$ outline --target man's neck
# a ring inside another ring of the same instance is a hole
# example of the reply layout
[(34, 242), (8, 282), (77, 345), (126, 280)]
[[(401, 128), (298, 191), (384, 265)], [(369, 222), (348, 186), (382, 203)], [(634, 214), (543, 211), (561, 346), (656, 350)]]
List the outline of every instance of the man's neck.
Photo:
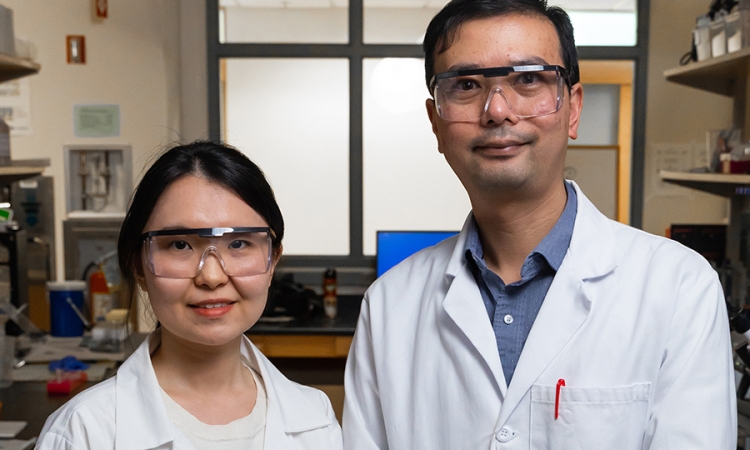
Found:
[(526, 258), (551, 230), (559, 219), (566, 205), (567, 197), (565, 185), (561, 182), (553, 189), (543, 195), (519, 199), (495, 199), (491, 201), (484, 199), (472, 200), (473, 214), (478, 226), (485, 262), (490, 270), (496, 273), (507, 284), (521, 280), (521, 269)]

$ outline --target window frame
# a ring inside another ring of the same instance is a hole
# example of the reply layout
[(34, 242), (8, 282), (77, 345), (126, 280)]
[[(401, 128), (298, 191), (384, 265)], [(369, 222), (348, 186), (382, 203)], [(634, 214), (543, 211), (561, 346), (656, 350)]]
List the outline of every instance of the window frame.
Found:
[[(209, 140), (220, 141), (222, 124), (220, 68), (222, 60), (228, 58), (344, 58), (349, 60), (349, 254), (340, 256), (286, 255), (283, 262), (286, 267), (318, 269), (329, 267), (363, 268), (375, 272), (375, 257), (363, 255), (363, 242), (363, 59), (368, 58), (402, 57), (407, 58), (424, 58), (421, 45), (401, 44), (364, 44), (364, 0), (349, 0), (348, 15), (349, 42), (345, 44), (323, 44), (301, 43), (274, 44), (260, 43), (219, 43), (219, 0), (206, 0), (207, 67), (208, 73), (208, 120)], [(637, 0), (637, 41), (634, 47), (578, 47), (579, 60), (633, 60), (634, 66), (632, 124), (632, 149), (629, 224), (638, 228), (642, 227), (645, 153), (645, 128), (650, 0)]]

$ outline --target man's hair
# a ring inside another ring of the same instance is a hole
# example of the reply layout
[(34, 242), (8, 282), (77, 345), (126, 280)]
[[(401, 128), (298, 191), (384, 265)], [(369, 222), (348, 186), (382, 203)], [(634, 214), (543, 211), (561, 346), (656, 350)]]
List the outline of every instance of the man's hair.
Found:
[(469, 21), (513, 14), (527, 15), (545, 17), (553, 24), (559, 36), (561, 56), (568, 76), (566, 80), (569, 89), (573, 85), (579, 82), (578, 56), (574, 41), (573, 28), (569, 17), (565, 11), (556, 6), (548, 7), (546, 0), (452, 0), (434, 17), (427, 28), (423, 44), (423, 48), (425, 55), (425, 76), (428, 89), (431, 80), (435, 72), (435, 55), (445, 52), (452, 44), (461, 25)]

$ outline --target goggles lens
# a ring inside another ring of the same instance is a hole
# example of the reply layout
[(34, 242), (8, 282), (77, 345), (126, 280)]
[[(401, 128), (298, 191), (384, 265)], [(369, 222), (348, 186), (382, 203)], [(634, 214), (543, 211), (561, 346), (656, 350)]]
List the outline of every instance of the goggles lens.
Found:
[(461, 70), (436, 74), (432, 80), (433, 93), (439, 116), (444, 120), (454, 122), (476, 122), (491, 108), (494, 95), (498, 94), (513, 114), (522, 119), (541, 116), (553, 113), (559, 110), (563, 102), (565, 87), (565, 71), (561, 66), (516, 66)]
[(193, 278), (200, 272), (207, 258), (213, 257), (217, 258), (227, 276), (241, 277), (266, 273), (270, 267), (272, 256), (272, 231), (266, 227), (246, 227), (238, 228), (187, 229), (152, 231), (144, 234), (144, 261), (155, 276), (169, 278)]

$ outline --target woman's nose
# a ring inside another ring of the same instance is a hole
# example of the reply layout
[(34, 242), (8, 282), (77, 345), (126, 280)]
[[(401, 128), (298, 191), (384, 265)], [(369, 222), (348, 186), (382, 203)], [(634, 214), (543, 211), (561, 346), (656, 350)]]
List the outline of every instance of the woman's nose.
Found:
[(216, 249), (210, 246), (204, 253), (201, 260), (198, 273), (195, 278), (196, 284), (203, 285), (213, 289), (226, 283), (229, 278), (225, 270), (223, 261), (220, 255)]

